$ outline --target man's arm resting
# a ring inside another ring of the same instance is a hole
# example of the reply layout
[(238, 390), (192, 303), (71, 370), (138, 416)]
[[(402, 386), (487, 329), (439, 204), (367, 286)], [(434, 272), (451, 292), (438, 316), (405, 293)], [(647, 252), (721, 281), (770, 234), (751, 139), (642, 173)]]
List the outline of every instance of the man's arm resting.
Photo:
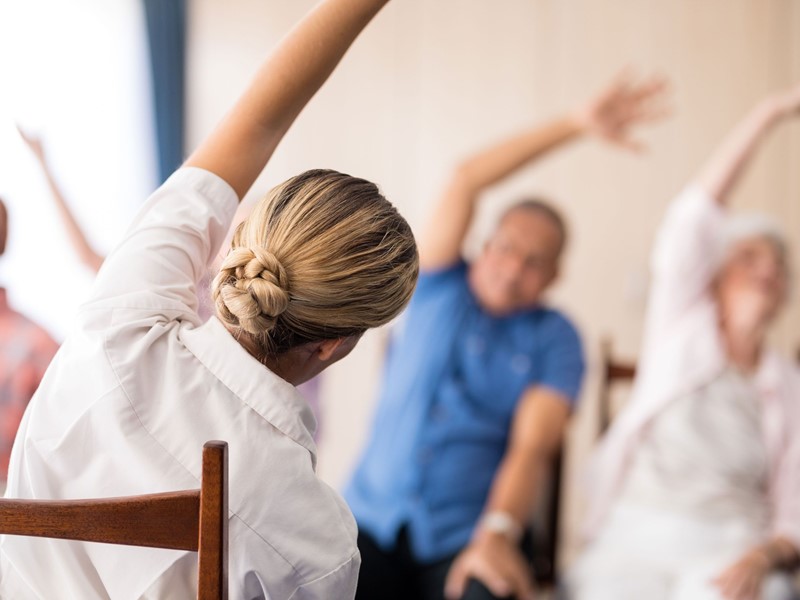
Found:
[(501, 519), (511, 519), (519, 533), (526, 527), (533, 510), (541, 480), (561, 446), (570, 413), (569, 400), (558, 392), (547, 387), (533, 386), (525, 392), (513, 420), (509, 446), (497, 472), (484, 511), (484, 518), (477, 526), (472, 540), (457, 558), (448, 576), (446, 591), (448, 598), (460, 598), (469, 579), (478, 579), (496, 595), (503, 596), (511, 594), (520, 599), (531, 597), (532, 585), (529, 566), (519, 550), (517, 535), (511, 526), (506, 533), (500, 525)]

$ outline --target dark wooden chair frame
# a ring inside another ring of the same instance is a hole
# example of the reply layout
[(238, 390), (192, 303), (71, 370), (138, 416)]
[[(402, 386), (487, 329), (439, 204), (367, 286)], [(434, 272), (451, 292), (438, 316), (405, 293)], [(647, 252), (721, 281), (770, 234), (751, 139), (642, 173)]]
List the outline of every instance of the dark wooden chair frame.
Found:
[(227, 599), (228, 539), (228, 458), (226, 442), (210, 441), (203, 445), (201, 489), (125, 497), (95, 499), (51, 500), (0, 499), (0, 534), (31, 536), (193, 551), (198, 553), (198, 600)]
[[(557, 569), (561, 499), (564, 454), (562, 446), (551, 462), (548, 493), (544, 499), (545, 505), (543, 513), (544, 523), (534, 523), (532, 530), (532, 567), (534, 578), (539, 586), (552, 589), (557, 581)], [(630, 382), (635, 378), (636, 364), (613, 359), (611, 342), (606, 339), (601, 342), (601, 377), (599, 395), (599, 420), (601, 433), (605, 431), (612, 420), (611, 391), (613, 384), (620, 382)]]
[(551, 461), (547, 493), (543, 500), (545, 504), (539, 520), (535, 521), (531, 527), (530, 542), (532, 546), (530, 550), (533, 575), (534, 579), (539, 587), (550, 589), (554, 588), (557, 580), (557, 569), (560, 515), (563, 460), (563, 444)]
[(629, 383), (633, 381), (636, 375), (636, 362), (617, 361), (614, 357), (612, 341), (605, 337), (601, 342), (600, 350), (601, 376), (599, 388), (598, 419), (598, 426), (600, 435), (606, 432), (614, 416), (612, 408), (612, 388), (616, 383), (625, 382)]

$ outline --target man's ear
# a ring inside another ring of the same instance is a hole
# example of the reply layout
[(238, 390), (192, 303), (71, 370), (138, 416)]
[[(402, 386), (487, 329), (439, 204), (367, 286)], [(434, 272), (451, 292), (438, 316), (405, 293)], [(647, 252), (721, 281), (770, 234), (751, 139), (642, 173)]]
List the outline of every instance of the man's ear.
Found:
[(316, 349), (317, 358), (321, 361), (326, 362), (333, 358), (338, 348), (345, 342), (345, 338), (338, 338), (336, 339), (323, 340), (319, 342)]

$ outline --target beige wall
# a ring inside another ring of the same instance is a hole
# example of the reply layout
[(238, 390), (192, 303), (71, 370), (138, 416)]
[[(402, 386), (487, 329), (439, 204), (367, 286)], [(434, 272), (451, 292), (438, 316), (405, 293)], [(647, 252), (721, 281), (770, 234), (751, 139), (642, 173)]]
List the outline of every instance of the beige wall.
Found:
[[(376, 180), (417, 229), (423, 223), (442, 181), (458, 159), (482, 145), (576, 104), (625, 65), (669, 74), (674, 83), (674, 117), (642, 135), (651, 149), (641, 157), (614, 151), (592, 140), (575, 145), (487, 194), (477, 240), (501, 205), (527, 190), (542, 192), (559, 202), (570, 219), (574, 237), (562, 283), (553, 291), (553, 301), (568, 311), (582, 328), (592, 368), (599, 338), (610, 334), (622, 355), (636, 355), (646, 292), (648, 250), (662, 210), (725, 131), (762, 93), (800, 80), (800, 0), (395, 0), (355, 45), (339, 70), (301, 116), (254, 190), (256, 195), (288, 176), (310, 167), (336, 168)], [(261, 58), (313, 3), (308, 0), (195, 0), (190, 4), (189, 143), (193, 147), (208, 131), (245, 84)], [(368, 335), (352, 357), (328, 371), (324, 383), (324, 428), (320, 448), (320, 473), (335, 485), (342, 484), (366, 433), (380, 367), (380, 334)], [(771, 137), (738, 193), (735, 204), (776, 213), (793, 235), (800, 227), (800, 119)], [(570, 443), (571, 473), (577, 473), (592, 442), (596, 372), (592, 369)], [(776, 334), (776, 342), (787, 351), (800, 343), (800, 306), (794, 301)], [(580, 502), (572, 484), (568, 488), (567, 535), (571, 543)]]

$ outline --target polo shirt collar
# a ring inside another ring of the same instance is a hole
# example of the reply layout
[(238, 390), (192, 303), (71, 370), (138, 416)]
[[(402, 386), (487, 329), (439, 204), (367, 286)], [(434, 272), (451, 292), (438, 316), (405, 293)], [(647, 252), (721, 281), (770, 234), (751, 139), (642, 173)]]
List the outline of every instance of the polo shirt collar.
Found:
[(199, 328), (185, 328), (181, 335), (188, 350), (220, 381), (243, 402), (287, 437), (309, 450), (312, 457), (312, 464), (316, 467), (316, 447), (312, 434), (316, 427), (316, 420), (306, 400), (295, 387), (275, 374), (249, 354), (233, 337), (219, 320), (213, 316)]

